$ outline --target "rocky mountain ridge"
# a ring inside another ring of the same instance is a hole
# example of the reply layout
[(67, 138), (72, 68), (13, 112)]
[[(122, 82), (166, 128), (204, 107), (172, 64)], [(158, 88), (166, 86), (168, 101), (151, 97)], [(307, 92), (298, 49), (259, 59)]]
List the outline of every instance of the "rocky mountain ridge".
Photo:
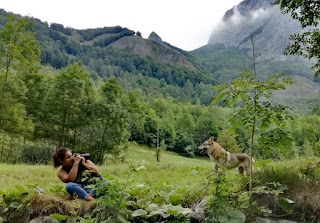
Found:
[(208, 45), (215, 44), (222, 44), (227, 47), (235, 47), (241, 49), (246, 49), (250, 50), (252, 47), (251, 37), (252, 37), (256, 50), (256, 55), (260, 54), (262, 59), (287, 60), (304, 60), (295, 56), (286, 56), (282, 54), (288, 44), (290, 35), (301, 32), (302, 30), (299, 22), (291, 18), (290, 15), (282, 13), (278, 5), (272, 5), (273, 0), (244, 0), (238, 5), (227, 11), (221, 21), (213, 30), (209, 38)]

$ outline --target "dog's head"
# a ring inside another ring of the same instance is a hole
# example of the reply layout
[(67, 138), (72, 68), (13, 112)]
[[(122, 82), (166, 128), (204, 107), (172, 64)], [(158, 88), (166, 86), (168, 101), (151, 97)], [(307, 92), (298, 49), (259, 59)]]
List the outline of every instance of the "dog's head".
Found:
[(210, 138), (202, 143), (198, 148), (199, 152), (201, 155), (207, 152), (207, 151), (210, 147), (211, 145), (214, 141), (213, 137), (210, 137)]

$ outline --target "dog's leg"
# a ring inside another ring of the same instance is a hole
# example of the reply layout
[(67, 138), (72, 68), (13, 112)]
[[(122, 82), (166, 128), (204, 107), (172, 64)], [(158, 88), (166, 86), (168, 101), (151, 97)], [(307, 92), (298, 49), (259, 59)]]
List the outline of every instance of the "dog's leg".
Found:
[(216, 164), (212, 161), (213, 168), (215, 169), (216, 168)]
[(219, 171), (219, 165), (216, 163), (214, 163), (215, 174), (216, 173), (220, 172)]
[(242, 175), (244, 174), (244, 168), (241, 166), (239, 166), (238, 169), (238, 173)]
[(245, 175), (249, 176), (250, 174), (250, 167), (245, 167), (244, 170)]

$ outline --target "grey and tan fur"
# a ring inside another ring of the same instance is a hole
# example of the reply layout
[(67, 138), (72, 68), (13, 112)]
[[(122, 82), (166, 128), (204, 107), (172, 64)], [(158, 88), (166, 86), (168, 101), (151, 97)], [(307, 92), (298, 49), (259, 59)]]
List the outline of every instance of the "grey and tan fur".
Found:
[(235, 153), (231, 153), (227, 151), (220, 145), (216, 142), (214, 141), (213, 137), (211, 137), (200, 145), (198, 148), (201, 155), (202, 154), (207, 153), (214, 165), (215, 172), (218, 172), (221, 168), (221, 167), (229, 169), (236, 168), (238, 168), (238, 173), (243, 174), (249, 175), (250, 173), (251, 165), (252, 161), (250, 157), (246, 154), (243, 153), (239, 154)]

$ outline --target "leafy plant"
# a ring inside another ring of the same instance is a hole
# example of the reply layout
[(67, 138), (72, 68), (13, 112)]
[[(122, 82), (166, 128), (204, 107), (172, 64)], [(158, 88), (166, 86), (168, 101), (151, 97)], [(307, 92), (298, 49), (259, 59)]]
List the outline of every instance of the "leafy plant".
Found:
[[(220, 172), (214, 177), (212, 181), (214, 186), (213, 191), (213, 195), (211, 195), (208, 201), (206, 210), (207, 214), (204, 222), (216, 223), (221, 222), (225, 222), (244, 223), (246, 218), (243, 212), (239, 209), (243, 202), (248, 202), (248, 199), (244, 200), (239, 200), (240, 196), (239, 197), (238, 191), (234, 190), (237, 188), (230, 187), (227, 180), (224, 172)], [(236, 200), (236, 202), (233, 201)]]
[(11, 188), (5, 191), (0, 190), (0, 194), (3, 198), (2, 204), (1, 202), (0, 204), (0, 209), (2, 213), (1, 215), (3, 216), (5, 220), (10, 221), (18, 216), (20, 217), (25, 215), (25, 211), (29, 202), (28, 197), (29, 192), (22, 186), (20, 185), (16, 185)]

